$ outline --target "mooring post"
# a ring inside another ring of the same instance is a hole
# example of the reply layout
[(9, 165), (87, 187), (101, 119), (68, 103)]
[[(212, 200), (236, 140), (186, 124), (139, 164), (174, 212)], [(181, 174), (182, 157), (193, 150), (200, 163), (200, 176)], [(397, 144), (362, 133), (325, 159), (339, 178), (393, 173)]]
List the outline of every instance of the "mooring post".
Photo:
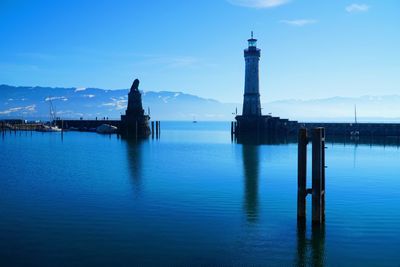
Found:
[(159, 138), (161, 134), (161, 122), (159, 121), (158, 125), (159, 123)]
[(237, 139), (238, 133), (238, 123), (236, 120), (234, 123), (234, 133), (235, 141)]
[(151, 133), (153, 139), (154, 137), (154, 121), (151, 121)]
[(325, 128), (321, 128), (322, 134), (321, 132), (322, 137), (321, 144), (321, 191), (322, 189), (321, 195), (322, 193), (321, 200), (321, 210), (322, 216), (321, 214), (322, 221), (325, 221), (325, 167), (326, 169), (325, 162), (325, 148), (326, 150), (325, 143)]
[(323, 145), (322, 147), (323, 132), (323, 128), (318, 127), (313, 129), (312, 142), (312, 223), (321, 223), (322, 219), (321, 203), (322, 187), (322, 170), (324, 167), (322, 164), (322, 153)]
[(159, 121), (156, 121), (156, 137), (158, 140), (159, 130)]
[(62, 119), (61, 121), (61, 139), (63, 142), (64, 132), (64, 124)]
[(306, 217), (306, 201), (307, 191), (306, 186), (307, 164), (307, 142), (308, 144), (307, 135), (307, 128), (300, 128), (298, 135), (298, 188), (297, 211), (297, 215), (298, 219), (302, 219)]

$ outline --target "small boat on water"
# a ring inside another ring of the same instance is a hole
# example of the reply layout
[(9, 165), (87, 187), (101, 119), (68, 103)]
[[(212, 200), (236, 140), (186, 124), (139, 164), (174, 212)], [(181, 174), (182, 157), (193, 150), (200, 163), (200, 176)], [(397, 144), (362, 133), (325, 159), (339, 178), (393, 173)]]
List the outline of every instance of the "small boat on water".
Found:
[(118, 129), (117, 127), (107, 124), (103, 124), (101, 125), (96, 128), (96, 132), (98, 133), (105, 134), (110, 134), (117, 133)]
[(61, 129), (56, 126), (43, 125), (37, 129), (37, 131), (42, 132), (61, 132)]
[(50, 107), (50, 122), (47, 126), (47, 124), (40, 125), (42, 126), (38, 128), (37, 131), (42, 132), (60, 132), (63, 130), (60, 128), (54, 123), (56, 118), (56, 112), (52, 102), (52, 98), (50, 97), (46, 98), (48, 99)]

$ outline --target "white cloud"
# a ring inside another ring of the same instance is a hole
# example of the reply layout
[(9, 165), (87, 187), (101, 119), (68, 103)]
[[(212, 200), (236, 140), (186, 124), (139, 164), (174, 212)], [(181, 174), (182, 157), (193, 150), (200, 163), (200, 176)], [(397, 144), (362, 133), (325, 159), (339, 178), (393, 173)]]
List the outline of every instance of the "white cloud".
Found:
[(13, 113), (19, 111), (23, 109), (23, 107), (14, 107), (16, 108), (11, 108), (6, 110), (0, 111), (0, 114), (3, 115)]
[(58, 97), (47, 97), (46, 96), (45, 101), (49, 101), (58, 100), (66, 101), (69, 99), (64, 96), (60, 96)]
[(95, 95), (91, 94), (86, 94), (82, 96), (84, 97), (91, 98), (95, 97)]
[[(128, 100), (120, 100), (113, 98), (111, 98), (112, 102), (106, 103), (104, 103), (100, 106), (107, 106), (114, 107), (115, 110), (121, 110), (126, 108)], [(112, 109), (109, 110), (112, 111)]]
[(36, 108), (36, 105), (28, 105), (30, 106), (20, 107), (16, 107), (1, 111), (0, 110), (0, 115), (7, 115), (13, 113), (18, 112), (20, 111), (25, 113), (30, 112), (30, 113), (35, 112)]
[(36, 108), (36, 107), (35, 103), (34, 105), (27, 106), (26, 105), (25, 110), (34, 112)]
[(370, 7), (368, 5), (364, 4), (352, 4), (348, 6), (344, 9), (348, 12), (351, 13), (366, 12), (368, 11)]
[(281, 20), (280, 22), (288, 25), (300, 27), (316, 23), (317, 22), (316, 20), (308, 19), (299, 19), (297, 20)]
[(253, 8), (270, 8), (282, 5), (287, 3), (291, 1), (289, 0), (226, 0), (230, 3), (236, 5), (248, 7)]

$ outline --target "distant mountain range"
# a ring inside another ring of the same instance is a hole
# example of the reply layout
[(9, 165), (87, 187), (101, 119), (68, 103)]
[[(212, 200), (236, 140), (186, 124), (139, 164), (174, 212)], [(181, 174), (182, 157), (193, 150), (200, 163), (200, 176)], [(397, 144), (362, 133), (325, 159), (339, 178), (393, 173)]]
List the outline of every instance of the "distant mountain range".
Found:
[[(49, 120), (50, 99), (57, 110), (57, 117), (68, 118), (101, 118), (105, 117), (116, 119), (126, 111), (128, 89), (114, 90), (108, 90), (93, 88), (62, 88), (40, 87), (20, 87), (5, 85), (0, 85), (0, 118), (22, 118), (30, 120)], [(275, 116), (303, 121), (355, 121), (354, 107), (357, 106), (357, 116), (359, 121), (400, 121), (400, 95), (388, 95), (386, 96), (365, 96), (353, 98), (347, 97), (335, 97), (323, 99), (307, 100), (285, 100), (270, 102), (262, 104), (264, 114), (271, 113)], [(149, 91), (143, 93), (143, 105), (147, 113), (150, 107), (150, 116), (156, 120), (222, 120), (227, 121), (233, 119), (236, 106), (241, 113), (241, 103), (222, 103), (218, 101), (180, 92), (161, 91), (159, 92)]]
[[(35, 119), (49, 119), (50, 109), (50, 100), (55, 108), (58, 117), (67, 118), (101, 118), (105, 117), (112, 118), (120, 118), (120, 115), (125, 113), (129, 89), (113, 90), (108, 90), (93, 88), (61, 88), (39, 87), (18, 87), (6, 85), (0, 85), (0, 117)], [(165, 91), (155, 92), (150, 91), (142, 93), (143, 106), (147, 114), (150, 107), (150, 116), (158, 120), (194, 120), (229, 120), (233, 110), (230, 108), (227, 115), (227, 106), (215, 100), (202, 98), (192, 95), (179, 92), (173, 92)]]

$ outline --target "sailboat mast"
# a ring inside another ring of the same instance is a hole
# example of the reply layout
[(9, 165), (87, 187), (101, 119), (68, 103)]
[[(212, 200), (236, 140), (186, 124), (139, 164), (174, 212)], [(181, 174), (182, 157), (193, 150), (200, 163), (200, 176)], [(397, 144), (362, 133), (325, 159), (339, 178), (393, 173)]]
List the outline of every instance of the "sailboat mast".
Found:
[(354, 107), (355, 123), (356, 125), (357, 123), (357, 115), (356, 104)]

